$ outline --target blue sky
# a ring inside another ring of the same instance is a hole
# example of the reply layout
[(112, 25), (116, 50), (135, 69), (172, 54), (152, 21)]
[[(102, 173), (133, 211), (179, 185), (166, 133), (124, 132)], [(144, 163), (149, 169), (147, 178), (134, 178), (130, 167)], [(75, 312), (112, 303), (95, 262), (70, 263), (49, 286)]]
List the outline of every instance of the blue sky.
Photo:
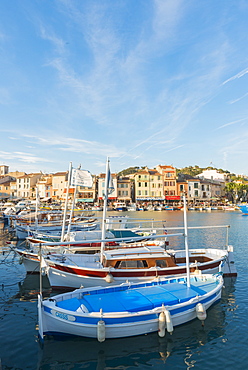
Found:
[(106, 156), (110, 157), (111, 172), (117, 172), (131, 166), (147, 166), (153, 169), (157, 164), (172, 165), (178, 168), (193, 165), (203, 167), (211, 165), (239, 174), (248, 174), (248, 2), (244, 0), (77, 0), (13, 0), (0, 2), (1, 21), (0, 26), (0, 164), (9, 165), (10, 171), (43, 172), (50, 173), (67, 170), (71, 161), (75, 168), (79, 165), (95, 174), (105, 171)]

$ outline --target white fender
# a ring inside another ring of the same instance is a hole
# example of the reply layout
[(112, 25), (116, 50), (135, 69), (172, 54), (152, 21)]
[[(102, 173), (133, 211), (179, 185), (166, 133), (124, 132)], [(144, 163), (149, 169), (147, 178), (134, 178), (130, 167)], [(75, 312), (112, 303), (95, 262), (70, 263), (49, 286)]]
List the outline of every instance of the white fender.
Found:
[(114, 280), (114, 278), (112, 274), (108, 273), (105, 278), (105, 281), (108, 283), (112, 283)]
[(105, 322), (103, 320), (99, 320), (97, 324), (97, 338), (99, 342), (101, 342), (105, 341), (105, 331), (106, 333), (105, 326)]
[(166, 319), (166, 326), (167, 330), (171, 335), (173, 331), (174, 330), (172, 321), (170, 312), (169, 311), (165, 309), (164, 311)]
[(165, 336), (166, 324), (166, 320), (165, 313), (162, 311), (159, 316), (158, 323), (158, 334), (160, 337), (164, 337)]
[(203, 304), (202, 303), (198, 303), (196, 306), (196, 313), (197, 317), (201, 322), (202, 320), (202, 325), (204, 325), (204, 320), (206, 319), (207, 315), (206, 310)]

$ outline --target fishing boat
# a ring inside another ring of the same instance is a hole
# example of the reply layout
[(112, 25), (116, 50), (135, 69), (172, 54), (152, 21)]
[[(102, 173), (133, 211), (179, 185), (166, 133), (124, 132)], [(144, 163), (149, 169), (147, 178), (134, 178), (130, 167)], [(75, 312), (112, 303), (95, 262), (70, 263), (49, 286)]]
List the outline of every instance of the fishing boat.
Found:
[(223, 279), (221, 275), (197, 275), (189, 277), (187, 273), (187, 276), (167, 279), (156, 279), (152, 282), (135, 284), (125, 283), (107, 288), (101, 287), (78, 289), (72, 292), (59, 294), (43, 301), (41, 293), (38, 297), (38, 308), (39, 336), (42, 341), (45, 335), (73, 335), (94, 338), (101, 342), (109, 338), (129, 337), (157, 332), (162, 337), (166, 335), (166, 331), (172, 334), (174, 327), (188, 322), (196, 318), (200, 319), (203, 323), (207, 315), (205, 310), (221, 299), (221, 291), (223, 284)]
[[(81, 287), (104, 286), (119, 284), (129, 281), (137, 283), (143, 281), (149, 282), (157, 277), (165, 278), (166, 277), (182, 275), (186, 273), (186, 254), (185, 250), (166, 250), (154, 242), (150, 241), (143, 245), (136, 243), (131, 247), (131, 245), (119, 247), (115, 249), (105, 249), (102, 253), (98, 252), (93, 254), (52, 254), (45, 257), (46, 266), (45, 270), (52, 288), (57, 290), (64, 289), (70, 290)], [(189, 257), (189, 264), (191, 272), (199, 271), (210, 274), (225, 270), (227, 276), (236, 276), (236, 270), (233, 270), (234, 266), (233, 262), (232, 249), (228, 250), (224, 250), (208, 248), (201, 249), (189, 249), (188, 253)]]
[(241, 204), (239, 205), (238, 206), (238, 207), (240, 210), (244, 215), (248, 215), (248, 204)]
[[(40, 255), (40, 251), (42, 248), (42, 254), (47, 264), (46, 272), (48, 270), (48, 262), (53, 261), (64, 263), (66, 259), (75, 266), (75, 264), (80, 262), (84, 265), (89, 263), (91, 259), (93, 265), (94, 261), (99, 260), (99, 255), (101, 248), (101, 239), (94, 239), (94, 235), (98, 236), (96, 231), (93, 235), (88, 235), (92, 232), (84, 232), (88, 236), (81, 237), (78, 241), (56, 242), (47, 242), (43, 240), (27, 238), (28, 243), (27, 247), (17, 246), (13, 244), (9, 243), (11, 249), (20, 256), (19, 264), (24, 264), (27, 273), (30, 274), (39, 273)], [(142, 239), (137, 242), (133, 242), (133, 237), (119, 238), (115, 238), (111, 232), (107, 232), (104, 242), (105, 246), (105, 251), (112, 250), (114, 254), (116, 250), (123, 249), (127, 253), (132, 250), (143, 247), (144, 248), (155, 246), (160, 247), (162, 251), (164, 251), (165, 243), (164, 241), (150, 241), (145, 237), (136, 236), (136, 239)], [(71, 287), (75, 288), (80, 286), (82, 284)], [(74, 240), (73, 236), (70, 240)], [(71, 256), (75, 253), (75, 257)], [(111, 234), (114, 238), (111, 239)]]
[(125, 202), (116, 202), (112, 205), (114, 206), (114, 210), (117, 211), (127, 211), (127, 207)]

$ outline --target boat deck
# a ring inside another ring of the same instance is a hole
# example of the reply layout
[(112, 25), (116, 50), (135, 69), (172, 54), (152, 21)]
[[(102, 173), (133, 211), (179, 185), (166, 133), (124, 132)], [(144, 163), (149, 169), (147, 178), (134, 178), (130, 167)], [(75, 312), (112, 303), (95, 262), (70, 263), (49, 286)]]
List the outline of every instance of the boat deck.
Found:
[(113, 288), (111, 289), (95, 291), (93, 295), (87, 292), (79, 298), (75, 297), (57, 302), (55, 305), (66, 310), (78, 312), (98, 312), (102, 309), (103, 312), (135, 312), (151, 310), (162, 305), (169, 306), (185, 302), (199, 295), (205, 294), (214, 289), (219, 283), (214, 281), (211, 283), (202, 281), (201, 283), (197, 281), (189, 287), (187, 287), (186, 283), (173, 283), (154, 286), (144, 286), (131, 289), (119, 290), (117, 291)]

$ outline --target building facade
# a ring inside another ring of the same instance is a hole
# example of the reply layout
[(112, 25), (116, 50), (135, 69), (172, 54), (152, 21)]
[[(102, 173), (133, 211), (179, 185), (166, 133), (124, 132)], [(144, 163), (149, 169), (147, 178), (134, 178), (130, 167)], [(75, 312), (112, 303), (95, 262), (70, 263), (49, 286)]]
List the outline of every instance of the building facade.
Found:
[(154, 202), (155, 201), (164, 201), (165, 198), (164, 193), (163, 184), (164, 186), (163, 175), (155, 169), (148, 169), (147, 167), (144, 169), (139, 171), (134, 175), (135, 191), (135, 201), (137, 202), (150, 201)]
[(65, 190), (67, 189), (68, 173), (68, 171), (64, 172), (58, 172), (52, 175), (52, 194), (51, 196), (53, 200), (63, 200), (66, 198), (66, 194)]
[(42, 176), (42, 173), (31, 173), (17, 178), (17, 184), (16, 182), (17, 190), (17, 197), (20, 198), (36, 198), (36, 185), (38, 181)]
[(9, 166), (4, 165), (0, 165), (0, 176), (6, 176), (8, 174), (9, 170)]
[[(98, 203), (102, 203), (104, 199), (105, 187), (105, 181), (106, 175), (102, 173), (101, 173), (98, 178), (98, 192), (97, 197)], [(117, 175), (115, 174), (111, 174), (112, 181), (113, 187), (113, 191), (108, 196), (109, 201), (116, 201), (117, 199), (118, 194), (117, 193)]]

